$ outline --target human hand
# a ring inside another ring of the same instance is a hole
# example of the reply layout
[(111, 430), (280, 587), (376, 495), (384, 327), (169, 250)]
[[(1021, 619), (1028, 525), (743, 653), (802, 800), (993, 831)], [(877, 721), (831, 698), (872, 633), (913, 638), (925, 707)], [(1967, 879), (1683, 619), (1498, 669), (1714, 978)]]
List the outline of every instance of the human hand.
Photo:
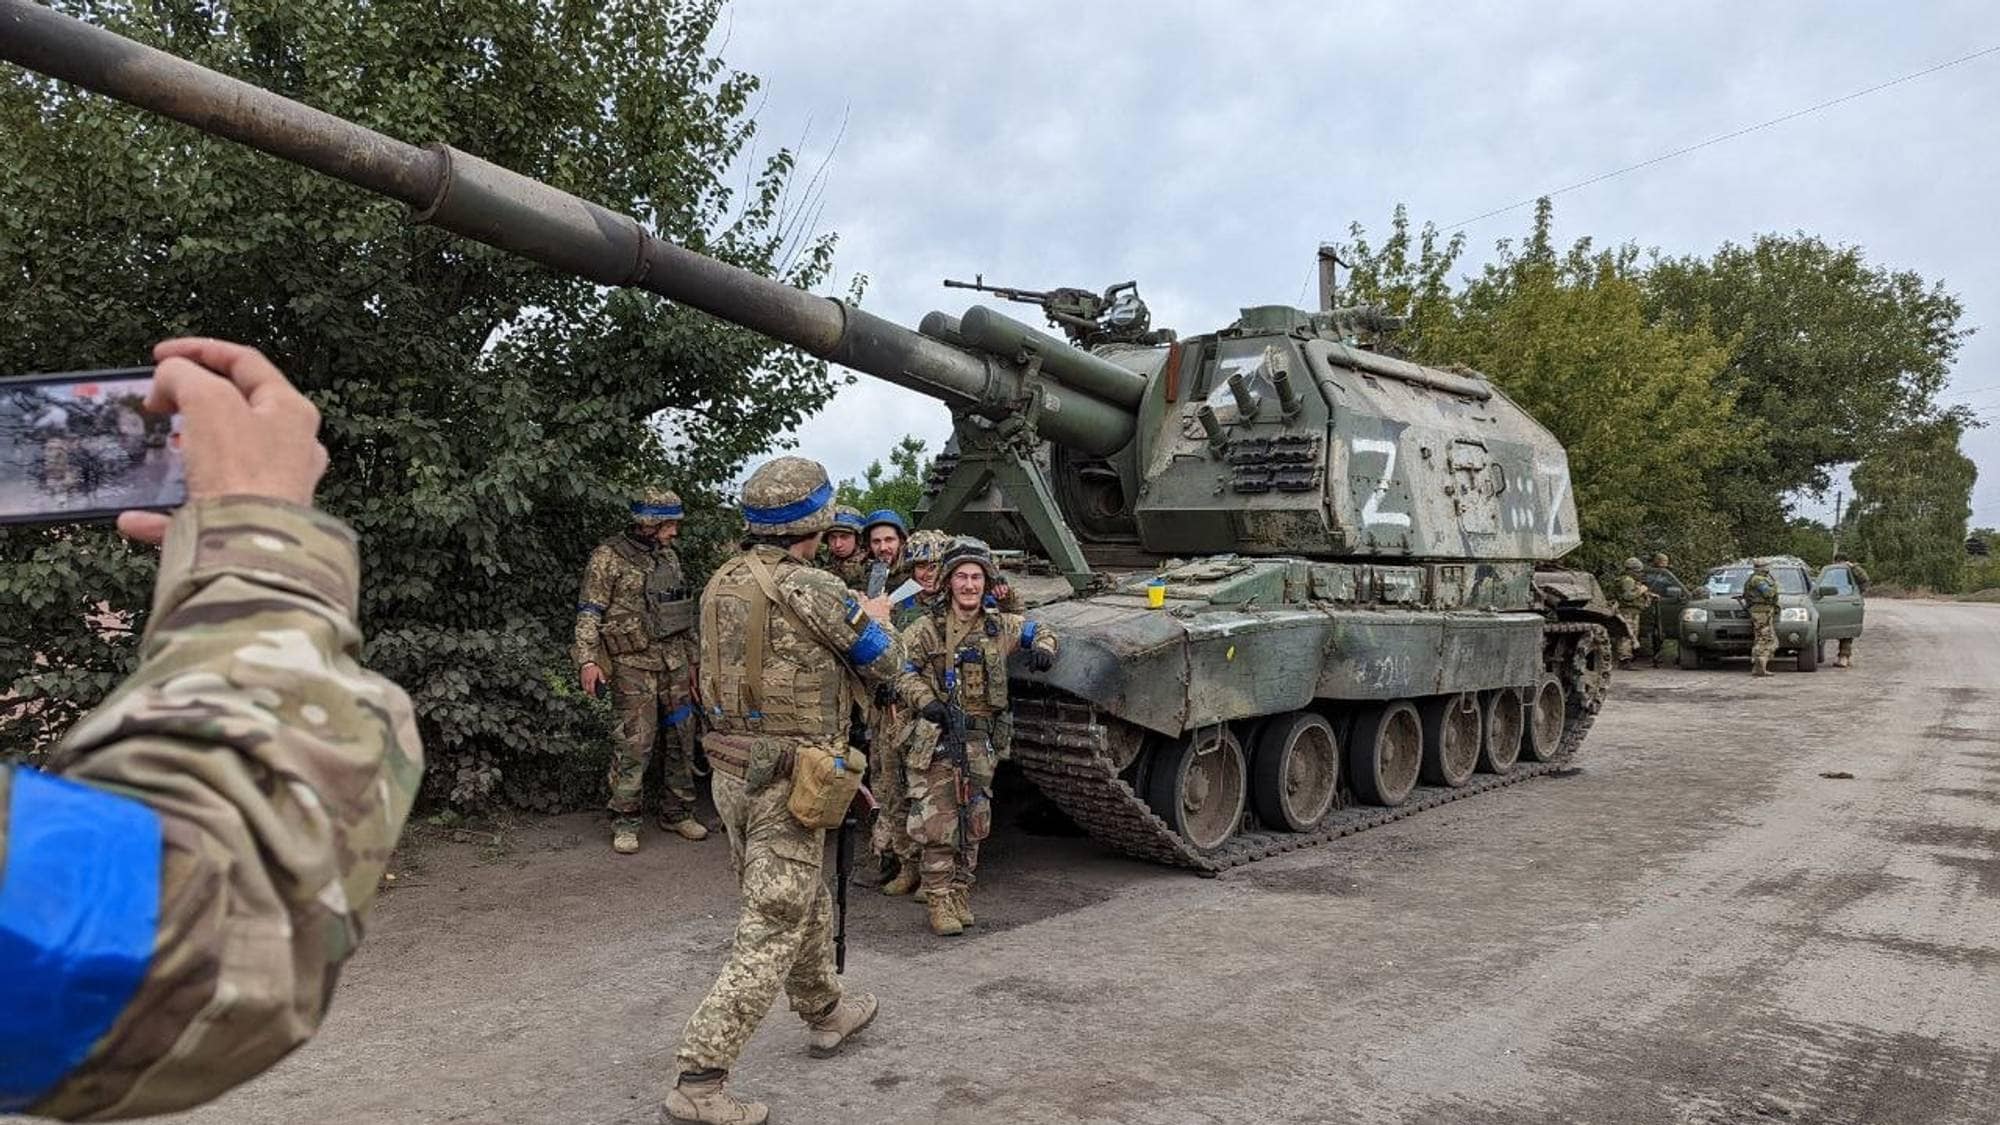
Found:
[(1032, 669), (1037, 672), (1047, 672), (1052, 668), (1056, 660), (1056, 654), (1045, 649), (1030, 647), (1028, 660)]
[(886, 595), (878, 595), (871, 597), (865, 597), (861, 599), (859, 604), (865, 613), (874, 620), (886, 624), (891, 622), (891, 607)]
[[(153, 349), (157, 365), (145, 409), (152, 414), (180, 414), (188, 499), (233, 495), (261, 496), (308, 506), (329, 459), (317, 436), (320, 413), (261, 352), (244, 345), (210, 338), (189, 337), (164, 340)], [(163, 540), (170, 519), (159, 512), (125, 511), (117, 519), (118, 530), (132, 540), (157, 544)]]
[(948, 719), (948, 712), (945, 704), (941, 701), (934, 699), (925, 704), (919, 711), (920, 716), (925, 720), (935, 725), (942, 727)]
[(580, 676), (582, 687), (586, 694), (592, 697), (597, 697), (604, 682), (604, 676), (601, 668), (596, 663), (584, 663), (580, 670)]

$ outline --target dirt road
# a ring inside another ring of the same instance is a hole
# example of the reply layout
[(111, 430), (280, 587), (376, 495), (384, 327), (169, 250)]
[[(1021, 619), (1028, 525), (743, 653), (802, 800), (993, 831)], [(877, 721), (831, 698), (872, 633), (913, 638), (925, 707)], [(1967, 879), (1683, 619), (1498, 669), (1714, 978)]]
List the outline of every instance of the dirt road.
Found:
[[(1858, 668), (1753, 680), (1744, 670), (1624, 674), (1575, 771), (1447, 806), (1364, 835), (1207, 880), (1109, 857), (1086, 841), (1001, 829), (976, 903), (986, 923), (961, 940), (931, 940), (914, 907), (858, 893), (850, 979), (882, 994), (883, 1016), (841, 1059), (808, 1059), (798, 1022), (780, 1007), (757, 1036), (736, 1075), (784, 1121), (953, 1122), (1989, 1122), (2000, 1112), (2000, 607), (1875, 601)], [(575, 817), (519, 833), (512, 853), (493, 858), (468, 845), (427, 849), (384, 901), (322, 1037), (276, 1071), (187, 1122), (652, 1122), (680, 1024), (713, 977), (735, 917), (724, 846), (648, 839), (639, 857), (612, 857), (595, 818)]]

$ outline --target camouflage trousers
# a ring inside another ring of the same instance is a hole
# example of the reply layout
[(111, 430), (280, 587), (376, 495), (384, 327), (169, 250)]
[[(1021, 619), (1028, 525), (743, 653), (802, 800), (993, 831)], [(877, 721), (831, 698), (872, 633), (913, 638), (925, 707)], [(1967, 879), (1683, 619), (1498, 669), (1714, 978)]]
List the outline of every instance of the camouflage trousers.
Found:
[(1837, 654), (1837, 659), (1851, 661), (1852, 657), (1854, 638), (1840, 638), (1837, 642), (1838, 647)]
[(1640, 634), (1640, 619), (1642, 611), (1638, 608), (1620, 606), (1616, 610), (1616, 615), (1625, 627), (1625, 634), (1617, 638), (1614, 647), (1615, 659), (1621, 662), (1629, 660), (1634, 656), (1636, 639)]
[(971, 776), (965, 779), (965, 832), (960, 831), (960, 779), (958, 769), (939, 751), (920, 768), (913, 758), (905, 768), (909, 791), (908, 832), (920, 849), (919, 871), (922, 886), (928, 891), (973, 884), (980, 844), (990, 833), (992, 810), (992, 784), (998, 756), (982, 734), (968, 738), (968, 758), (972, 764)]
[(823, 873), (824, 831), (804, 828), (788, 811), (791, 781), (782, 778), (751, 794), (742, 780), (719, 768), (712, 774), (712, 794), (727, 835), (742, 897), (741, 909), (728, 960), (714, 985), (687, 1022), (676, 1057), (679, 1073), (710, 1069), (730, 1069), (783, 988), (792, 1010), (806, 1018), (826, 1012), (843, 994), (834, 970), (832, 900)]
[(696, 797), (692, 768), (694, 748), (695, 721), (688, 675), (689, 665), (678, 645), (668, 651), (665, 670), (637, 668), (624, 663), (615, 664), (610, 674), (612, 704), (617, 717), (615, 740), (608, 771), (609, 807), (615, 820), (636, 827), (640, 813), (643, 778), (657, 742), (662, 743), (664, 788), (661, 819), (670, 822), (693, 814)]
[(1778, 646), (1775, 625), (1777, 610), (1769, 606), (1752, 606), (1748, 611), (1752, 622), (1753, 632), (1751, 655), (1753, 660), (1769, 660), (1776, 652)]
[(871, 843), (877, 855), (893, 855), (906, 862), (915, 863), (920, 850), (909, 832), (909, 790), (904, 763), (905, 749), (915, 726), (894, 708), (878, 708), (872, 718), (874, 725), (871, 789), (881, 808), (872, 830)]

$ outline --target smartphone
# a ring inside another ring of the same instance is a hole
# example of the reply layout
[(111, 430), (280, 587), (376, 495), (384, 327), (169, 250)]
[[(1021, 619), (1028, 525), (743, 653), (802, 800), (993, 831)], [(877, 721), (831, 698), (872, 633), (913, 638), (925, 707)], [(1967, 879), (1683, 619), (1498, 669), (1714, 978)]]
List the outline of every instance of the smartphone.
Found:
[(129, 509), (170, 510), (186, 502), (186, 486), (179, 416), (149, 415), (142, 409), (154, 376), (151, 366), (0, 378), (0, 523), (77, 522), (107, 519)]

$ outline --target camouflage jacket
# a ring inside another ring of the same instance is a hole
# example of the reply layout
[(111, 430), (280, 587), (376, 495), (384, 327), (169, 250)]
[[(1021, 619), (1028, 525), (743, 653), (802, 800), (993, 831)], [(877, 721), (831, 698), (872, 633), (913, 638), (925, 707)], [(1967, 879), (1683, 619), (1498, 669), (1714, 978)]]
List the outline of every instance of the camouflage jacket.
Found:
[(1775, 608), (1779, 603), (1779, 591), (1774, 579), (1765, 574), (1754, 573), (1746, 579), (1742, 596), (1745, 604), (1748, 608), (1768, 607)]
[(864, 587), (867, 579), (869, 559), (865, 552), (858, 549), (845, 560), (836, 560), (823, 552), (818, 563), (819, 567), (838, 578), (847, 588), (857, 590)]
[(1659, 596), (1641, 582), (1628, 573), (1620, 575), (1615, 587), (1614, 600), (1620, 608), (1630, 610), (1641, 609)]
[(1004, 712), (1008, 705), (1007, 659), (1020, 647), (1031, 646), (1054, 654), (1059, 650), (1055, 634), (1020, 615), (987, 608), (969, 622), (962, 622), (947, 608), (941, 606), (903, 632), (906, 659), (899, 683), (899, 694), (916, 709), (947, 695), (946, 671), (955, 672), (957, 701), (969, 716), (985, 717)]
[(695, 610), (677, 551), (670, 546), (658, 546), (623, 533), (598, 545), (587, 563), (579, 594), (571, 659), (579, 666), (591, 662), (608, 672), (616, 665), (664, 671), (671, 663), (659, 646), (680, 643), (695, 626)]
[[(168, 532), (139, 668), (110, 698), (74, 726), (49, 760), (54, 776), (1, 770), (0, 980), (32, 963), (34, 990), (65, 998), (45, 1013), (11, 1011), (0, 1025), (0, 1107), (59, 1117), (124, 1117), (172, 1111), (207, 1101), (272, 1065), (313, 1034), (324, 1014), (341, 966), (359, 944), (380, 877), (422, 778), (422, 757), (409, 699), (396, 686), (358, 666), (358, 553), (348, 528), (322, 513), (272, 500), (230, 496), (183, 506)], [(17, 957), (38, 922), (44, 931), (38, 962)], [(19, 895), (36, 897), (34, 917), (18, 914)], [(35, 1036), (31, 1055), (20, 1052), (21, 1036)]]
[(1841, 564), (1847, 566), (1851, 579), (1858, 590), (1865, 594), (1871, 584), (1871, 579), (1866, 570), (1858, 563), (1849, 561)]
[[(845, 738), (855, 675), (866, 685), (892, 682), (902, 662), (902, 646), (892, 631), (868, 619), (849, 590), (828, 572), (802, 562), (777, 547), (757, 545), (718, 567), (702, 594), (699, 674), (700, 694), (709, 725), (716, 735), (808, 739)], [(752, 560), (761, 565), (779, 599), (776, 605), (764, 592)], [(761, 617), (761, 644), (752, 643)], [(751, 667), (761, 659), (761, 676)]]

